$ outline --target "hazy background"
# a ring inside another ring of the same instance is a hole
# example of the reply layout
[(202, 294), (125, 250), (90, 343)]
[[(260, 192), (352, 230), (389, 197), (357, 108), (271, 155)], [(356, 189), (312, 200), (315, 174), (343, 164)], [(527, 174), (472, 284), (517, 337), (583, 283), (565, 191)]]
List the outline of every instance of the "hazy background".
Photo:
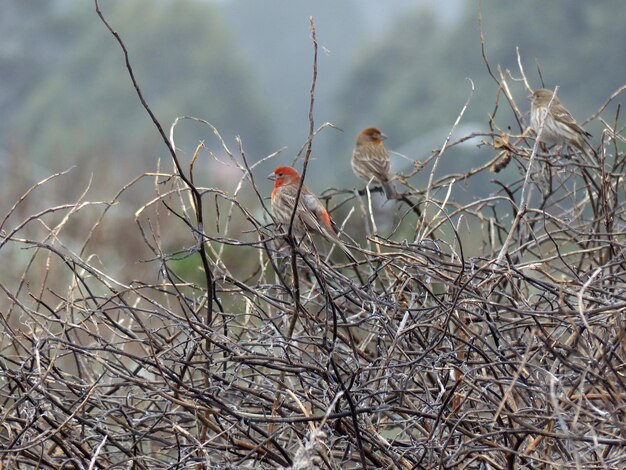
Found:
[[(235, 150), (234, 137), (240, 135), (251, 163), (282, 147), (288, 147), (277, 159), (259, 166), (259, 180), (279, 164), (290, 164), (307, 135), (312, 56), (308, 17), (314, 16), (320, 48), (315, 115), (318, 126), (327, 120), (343, 130), (326, 129), (314, 142), (310, 184), (318, 193), (331, 186), (348, 187), (362, 185), (351, 172), (349, 158), (357, 131), (364, 126), (378, 126), (389, 136), (388, 147), (420, 161), (441, 145), (469, 94), (469, 77), (477, 89), (462, 124), (464, 130), (487, 129), (497, 93), (481, 58), (477, 1), (445, 0), (400, 1), (356, 0), (301, 2), (285, 0), (102, 0), (103, 13), (124, 39), (141, 88), (166, 131), (176, 116), (192, 115), (209, 121), (220, 130), (230, 148)], [(60, 203), (79, 194), (93, 175), (92, 193), (107, 199), (137, 174), (155, 170), (158, 158), (167, 158), (167, 151), (132, 88), (119, 46), (96, 15), (93, 2), (82, 0), (5, 0), (0, 21), (0, 153), (3, 213), (26, 188), (52, 173), (75, 166), (71, 173), (37, 201), (41, 204)], [(482, 4), (487, 55), (494, 70), (498, 64), (519, 77), (515, 52), (519, 45), (525, 69), (533, 87), (540, 87), (539, 66), (547, 87), (560, 86), (559, 97), (581, 121), (598, 109), (608, 96), (626, 81), (625, 1), (573, 2), (568, 0), (509, 2), (486, 0)], [(444, 156), (439, 173), (473, 167), (493, 157), (493, 151), (473, 143)], [(196, 169), (199, 184), (219, 186), (231, 191), (239, 175), (203, 156)], [(207, 128), (188, 122), (181, 126), (176, 138), (186, 162), (200, 139), (219, 154), (218, 144)], [(463, 186), (464, 198), (486, 195), (497, 188), (484, 175)], [(149, 198), (141, 184), (124, 199), (131, 213)], [(504, 108), (495, 116), (498, 127), (520, 131)], [(513, 91), (523, 111), (528, 111), (527, 93), (519, 83)], [(616, 102), (602, 116), (613, 121)], [(599, 123), (589, 124), (597, 143)], [(407, 164), (394, 156), (393, 166), (398, 169)], [(498, 178), (510, 178), (505, 171)]]

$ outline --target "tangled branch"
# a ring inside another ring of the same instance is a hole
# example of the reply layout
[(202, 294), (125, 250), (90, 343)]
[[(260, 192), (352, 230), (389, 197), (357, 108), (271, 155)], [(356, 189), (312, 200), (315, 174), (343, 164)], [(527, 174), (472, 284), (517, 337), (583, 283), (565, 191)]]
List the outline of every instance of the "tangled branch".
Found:
[[(0, 461), (9, 468), (35, 467), (44, 468), (330, 468), (537, 467), (620, 468), (626, 465), (626, 252), (625, 155), (619, 114), (605, 129), (593, 163), (536, 145), (510, 89), (510, 73), (492, 73), (499, 89), (495, 109), (502, 92), (521, 125), (519, 136), (497, 130), (495, 110), (488, 131), (451, 140), (414, 168), (431, 172), (427, 188), (413, 188), (410, 174), (401, 176), (407, 200), (423, 201), (421, 213), (399, 202), (389, 236), (372, 232), (357, 246), (359, 278), (352, 265), (282, 238), (272, 228), (255, 175), (259, 162), (249, 165), (241, 142), (233, 153), (213, 126), (221, 157), (201, 144), (191, 162), (208, 153), (241, 175), (234, 191), (198, 185), (193, 179), (193, 162), (186, 175), (174, 145), (173, 128), (169, 139), (161, 132), (175, 165), (171, 173), (158, 169), (134, 179), (109, 201), (86, 202), (89, 187), (72, 203), (34, 210), (37, 195), (67, 175), (59, 173), (25, 191), (2, 220), (0, 250), (13, 259), (11, 277), (2, 276), (0, 380)], [(133, 213), (137, 237), (148, 257), (131, 277), (103, 258), (95, 239), (110, 226), (119, 231), (120, 216), (111, 212), (130, 188), (147, 179), (154, 180), (154, 195)], [(493, 149), (494, 160), (464, 173), (439, 175), (437, 164), (450, 148), (476, 136)], [(467, 203), (456, 201), (456, 185), (487, 173), (506, 150), (510, 182), (496, 181), (497, 191)], [(327, 192), (323, 198), (338, 217), (346, 206), (359, 206), (369, 220), (374, 194), (341, 189)], [(172, 253), (168, 232), (173, 226), (192, 243)], [(86, 213), (93, 214), (93, 223), (77, 232), (72, 226)], [(313, 140), (313, 81), (308, 145)]]

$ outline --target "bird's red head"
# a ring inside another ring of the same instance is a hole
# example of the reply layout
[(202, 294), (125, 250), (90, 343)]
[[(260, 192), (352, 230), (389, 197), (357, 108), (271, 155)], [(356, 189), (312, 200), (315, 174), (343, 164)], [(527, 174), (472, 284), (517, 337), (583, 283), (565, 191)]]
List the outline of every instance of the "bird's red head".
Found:
[(293, 167), (282, 166), (275, 169), (267, 178), (275, 181), (274, 187), (276, 188), (286, 184), (290, 184), (299, 181), (300, 175)]
[(361, 131), (357, 139), (357, 144), (360, 143), (372, 142), (378, 144), (382, 143), (383, 141), (387, 139), (387, 136), (378, 129), (373, 127), (369, 127), (371, 128), (366, 128)]

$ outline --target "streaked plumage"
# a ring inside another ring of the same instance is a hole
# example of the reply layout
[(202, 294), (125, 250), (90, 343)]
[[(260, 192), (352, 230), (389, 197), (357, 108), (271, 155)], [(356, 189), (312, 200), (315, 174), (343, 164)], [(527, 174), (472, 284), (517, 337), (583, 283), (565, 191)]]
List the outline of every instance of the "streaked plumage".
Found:
[(538, 89), (531, 96), (531, 114), (530, 116), (531, 126), (535, 131), (538, 134), (543, 122), (543, 128), (541, 132), (540, 140), (545, 143), (554, 143), (560, 145), (567, 145), (581, 151), (586, 154), (593, 153), (593, 149), (587, 139), (592, 136), (578, 124), (571, 114), (560, 102), (557, 96), (553, 96), (553, 91), (545, 89)]
[[(293, 227), (294, 234), (301, 236), (306, 232), (319, 234), (336, 243), (349, 255), (348, 250), (340, 239), (329, 214), (316, 195), (311, 192), (307, 186), (303, 184), (294, 220)], [(299, 173), (293, 167), (279, 167), (267, 177), (275, 181), (271, 197), (271, 202), (275, 220), (287, 229), (294, 209), (297, 193), (301, 178)]]
[(390, 172), (390, 160), (386, 148), (382, 142), (388, 137), (376, 128), (366, 128), (361, 131), (357, 137), (356, 144), (353, 153), (351, 163), (354, 173), (359, 177), (367, 181), (373, 178), (377, 183), (381, 184), (388, 199), (396, 199), (397, 195), (392, 180)]

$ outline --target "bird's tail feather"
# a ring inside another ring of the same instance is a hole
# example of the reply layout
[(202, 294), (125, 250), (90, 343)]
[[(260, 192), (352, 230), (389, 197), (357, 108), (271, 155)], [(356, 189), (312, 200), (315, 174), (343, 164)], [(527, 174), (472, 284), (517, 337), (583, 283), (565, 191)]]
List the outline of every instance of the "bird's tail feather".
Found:
[(395, 189), (393, 182), (389, 181), (387, 182), (383, 182), (382, 185), (387, 199), (397, 199), (398, 195)]

